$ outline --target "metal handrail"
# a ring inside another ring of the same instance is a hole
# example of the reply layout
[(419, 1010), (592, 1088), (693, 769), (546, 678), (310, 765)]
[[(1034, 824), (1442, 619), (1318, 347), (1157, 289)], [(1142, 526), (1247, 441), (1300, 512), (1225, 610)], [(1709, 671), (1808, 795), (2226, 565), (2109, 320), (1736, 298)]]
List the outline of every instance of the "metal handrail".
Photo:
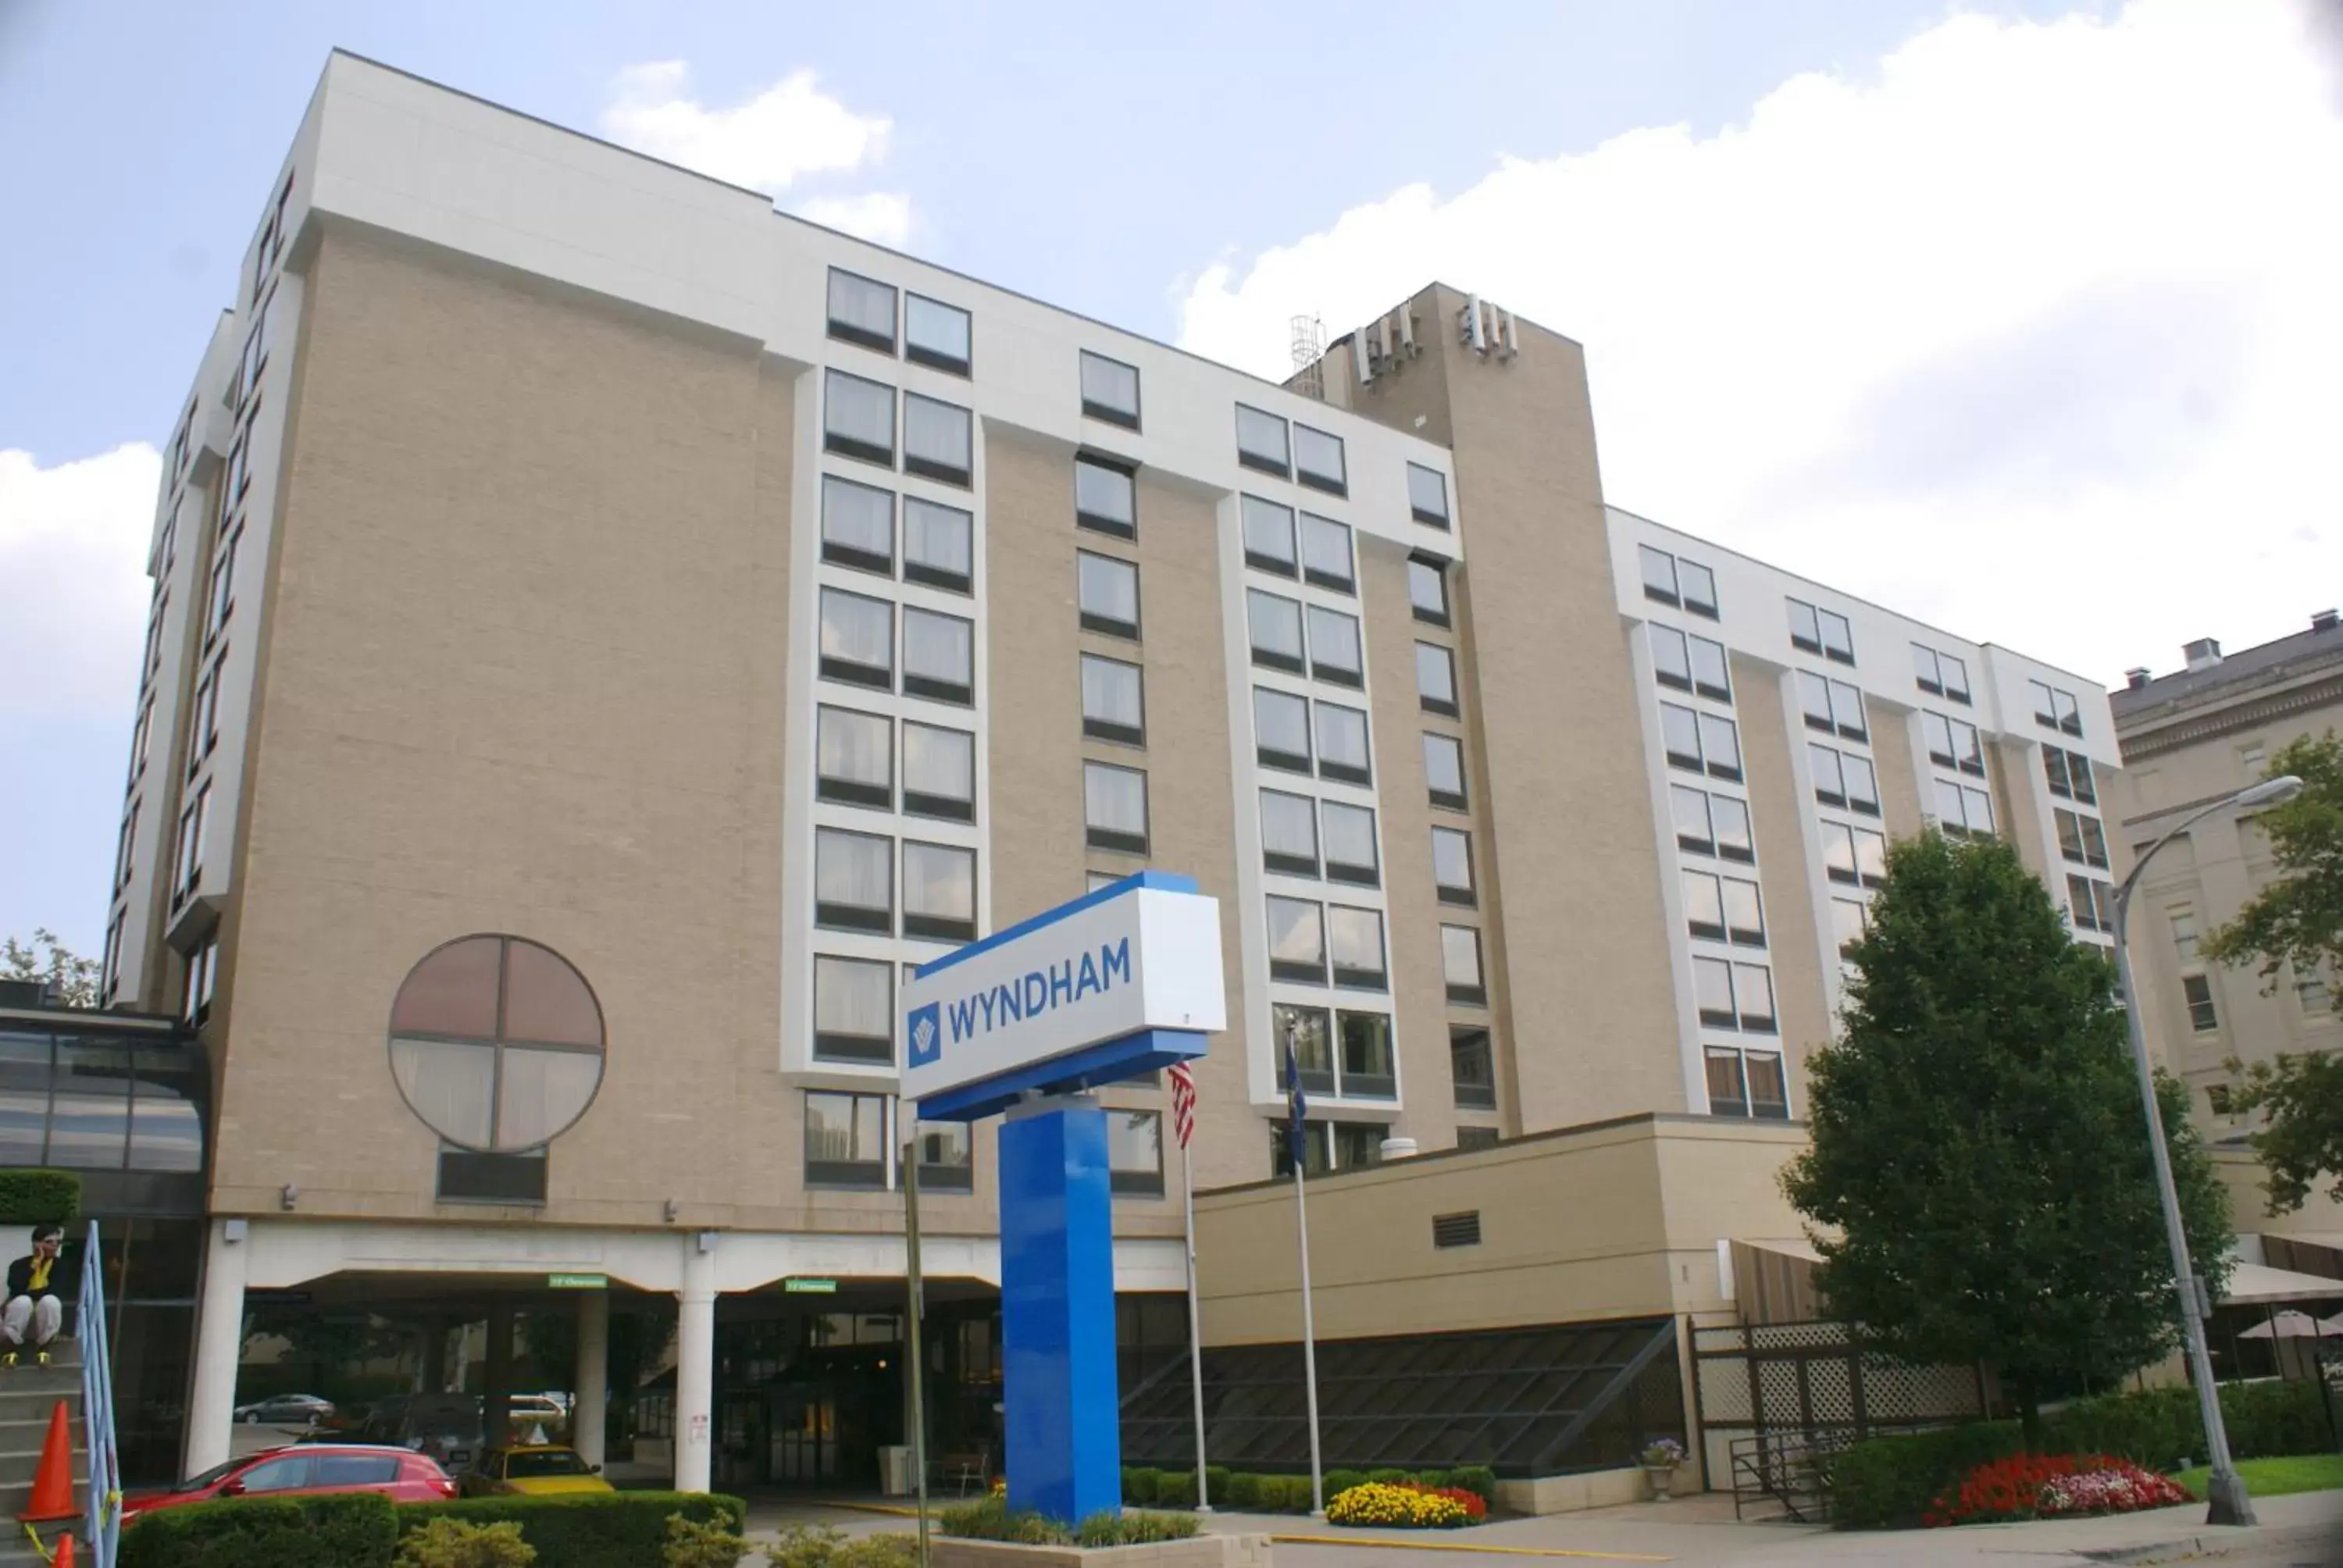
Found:
[(89, 1462), (85, 1521), (92, 1568), (116, 1568), (121, 1517), (121, 1486), (114, 1406), (110, 1351), (106, 1336), (99, 1227), (94, 1219), (88, 1228), (76, 1312), (76, 1337), (82, 1356), (83, 1429)]
[[(1744, 1516), (1744, 1505), (1751, 1493), (1776, 1501), (1791, 1519), (1803, 1523), (1819, 1523), (1828, 1516), (1830, 1497), (1815, 1462), (1841, 1452), (1855, 1438), (1854, 1432), (1807, 1433), (1794, 1434), (1762, 1433), (1733, 1440), (1728, 1448), (1737, 1519)], [(1812, 1483), (1802, 1487), (1793, 1479), (1803, 1471)]]

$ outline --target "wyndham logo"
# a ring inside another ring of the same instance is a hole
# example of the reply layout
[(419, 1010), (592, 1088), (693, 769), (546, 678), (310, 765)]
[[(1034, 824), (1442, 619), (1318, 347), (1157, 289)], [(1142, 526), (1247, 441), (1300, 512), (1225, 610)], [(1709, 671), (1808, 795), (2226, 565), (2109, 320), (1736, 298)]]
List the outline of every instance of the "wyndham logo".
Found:
[(931, 1003), (911, 1011), (908, 1019), (909, 1062), (913, 1068), (932, 1064), (940, 1059), (942, 1038), (940, 1013), (941, 1004)]

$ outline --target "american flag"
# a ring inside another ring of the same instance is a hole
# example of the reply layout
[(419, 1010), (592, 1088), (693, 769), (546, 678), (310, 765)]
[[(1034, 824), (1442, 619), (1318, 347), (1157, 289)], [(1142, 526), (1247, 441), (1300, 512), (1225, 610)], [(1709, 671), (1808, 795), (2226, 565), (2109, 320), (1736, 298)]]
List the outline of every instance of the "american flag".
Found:
[(1177, 1142), (1183, 1150), (1189, 1146), (1193, 1132), (1196, 1091), (1192, 1070), (1185, 1061), (1173, 1064), (1167, 1070), (1171, 1086), (1173, 1126)]

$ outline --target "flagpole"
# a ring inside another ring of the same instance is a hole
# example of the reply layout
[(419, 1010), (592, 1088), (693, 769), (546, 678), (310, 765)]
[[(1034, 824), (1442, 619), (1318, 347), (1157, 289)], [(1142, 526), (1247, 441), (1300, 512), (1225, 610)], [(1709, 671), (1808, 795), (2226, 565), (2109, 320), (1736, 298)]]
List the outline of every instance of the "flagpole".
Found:
[(1312, 1518), (1324, 1517), (1314, 1342), (1314, 1327), (1310, 1274), (1304, 1173), (1305, 1158), (1293, 1161), (1299, 1241), (1306, 1386), (1312, 1473)]
[(1194, 1202), (1192, 1152), (1183, 1139), (1182, 1148), (1188, 1303), (1196, 1458), (1197, 1511), (1200, 1514), (1212, 1512), (1208, 1493), (1199, 1296), (1195, 1240)]

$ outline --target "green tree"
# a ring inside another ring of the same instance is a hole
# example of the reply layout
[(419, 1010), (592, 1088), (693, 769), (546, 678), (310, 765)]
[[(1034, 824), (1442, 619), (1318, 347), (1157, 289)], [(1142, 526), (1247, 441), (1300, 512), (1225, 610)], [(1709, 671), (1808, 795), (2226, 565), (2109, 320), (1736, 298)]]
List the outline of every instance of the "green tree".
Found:
[[(2073, 939), (2043, 885), (2002, 839), (1956, 842), (1933, 832), (1894, 846), (1867, 935), (1854, 946), (1841, 1039), (1811, 1058), (1807, 1100), (1812, 1144), (1783, 1174), (1785, 1194), (1817, 1226), (1818, 1288), (1834, 1315), (1855, 1324), (1870, 1344), (1907, 1363), (1981, 1363), (1993, 1367), (2032, 1433), (2045, 1393), (2062, 1383), (2110, 1382), (2157, 1358), (2177, 1341), (2177, 1303), (2137, 1081), (2108, 958)], [(2231, 1236), (2225, 1195), (2186, 1116), (2186, 1093), (2168, 1079), (2160, 1085), (2163, 1116), (2195, 1262), (2217, 1296)]]
[(0, 979), (48, 982), (65, 1007), (92, 1010), (98, 1006), (98, 962), (75, 955), (49, 929), (35, 927), (29, 945), (11, 937), (0, 940)]
[[(2288, 980), (2317, 977), (2327, 980), (2331, 1006), (2343, 1010), (2343, 740), (2331, 730), (2322, 737), (2297, 739), (2270, 759), (2268, 777), (2300, 777), (2305, 787), (2292, 800), (2265, 809), (2258, 818), (2280, 875), (2202, 943), (2205, 953), (2230, 967), (2256, 967), (2268, 994)], [(2300, 1208), (2321, 1174), (2334, 1178), (2333, 1196), (2343, 1201), (2343, 1060), (2331, 1055), (2280, 1056), (2272, 1060), (2228, 1064), (2237, 1081), (2229, 1106), (2237, 1115), (2261, 1111), (2268, 1120), (2251, 1137), (2268, 1172), (2268, 1211), (2274, 1215)]]

